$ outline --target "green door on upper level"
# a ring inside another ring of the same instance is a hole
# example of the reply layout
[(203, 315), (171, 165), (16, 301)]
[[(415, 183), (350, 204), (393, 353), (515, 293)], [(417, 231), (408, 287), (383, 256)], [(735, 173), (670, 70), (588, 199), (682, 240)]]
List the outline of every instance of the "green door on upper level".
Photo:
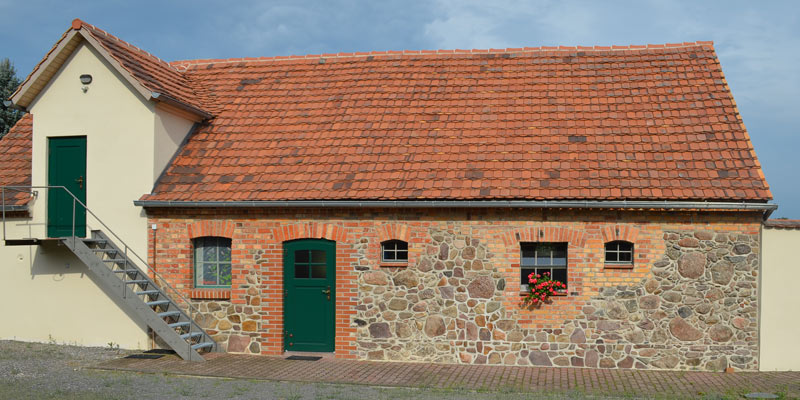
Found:
[(288, 351), (333, 352), (335, 348), (335, 273), (336, 256), (335, 242), (321, 239), (303, 239), (284, 243), (284, 349)]
[[(48, 186), (63, 186), (73, 194), (86, 205), (86, 160), (87, 152), (86, 137), (60, 137), (48, 139)], [(78, 203), (73, 202), (73, 198), (61, 188), (49, 188), (47, 195), (47, 235), (52, 238), (73, 236), (73, 220), (76, 237), (86, 237), (86, 210)]]

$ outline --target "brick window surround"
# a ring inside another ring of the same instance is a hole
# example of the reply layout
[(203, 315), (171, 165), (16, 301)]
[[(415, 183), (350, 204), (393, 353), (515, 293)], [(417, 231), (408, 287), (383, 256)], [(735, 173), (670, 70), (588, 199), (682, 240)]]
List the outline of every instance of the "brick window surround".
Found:
[[(194, 249), (194, 244), (195, 240), (202, 237), (218, 237), (227, 238), (233, 240), (235, 225), (232, 221), (208, 220), (203, 220), (186, 225), (187, 233), (190, 248)], [(225, 300), (231, 298), (231, 288), (203, 288), (193, 287), (189, 292), (189, 297), (193, 299), (204, 300)], [(194, 263), (192, 263), (192, 270), (194, 275)]]

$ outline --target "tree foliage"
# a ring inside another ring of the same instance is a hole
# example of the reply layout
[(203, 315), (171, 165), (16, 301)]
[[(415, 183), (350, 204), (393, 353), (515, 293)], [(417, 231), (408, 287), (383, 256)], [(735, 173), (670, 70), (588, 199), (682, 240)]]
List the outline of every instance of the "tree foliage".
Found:
[(13, 65), (7, 57), (0, 61), (0, 138), (6, 134), (23, 115), (21, 111), (6, 106), (2, 103), (8, 99), (20, 84), (20, 80), (16, 75), (16, 71)]

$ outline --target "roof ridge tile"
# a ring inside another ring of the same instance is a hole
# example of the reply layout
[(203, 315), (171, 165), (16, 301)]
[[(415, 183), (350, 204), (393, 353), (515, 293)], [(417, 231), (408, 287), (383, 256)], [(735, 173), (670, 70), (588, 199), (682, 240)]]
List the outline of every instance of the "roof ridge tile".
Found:
[(407, 50), (395, 51), (390, 50), (362, 52), (346, 52), (283, 56), (239, 57), (233, 58), (177, 60), (169, 62), (170, 65), (186, 68), (192, 65), (197, 65), (248, 62), (263, 62), (328, 58), (365, 58), (371, 56), (417, 56), (486, 54), (524, 53), (573, 52), (577, 50), (586, 51), (642, 51), (652, 49), (700, 47), (713, 46), (713, 41), (690, 42), (663, 44), (631, 45), (621, 45), (603, 46), (599, 45), (589, 46), (548, 46), (509, 48), (470, 49)]

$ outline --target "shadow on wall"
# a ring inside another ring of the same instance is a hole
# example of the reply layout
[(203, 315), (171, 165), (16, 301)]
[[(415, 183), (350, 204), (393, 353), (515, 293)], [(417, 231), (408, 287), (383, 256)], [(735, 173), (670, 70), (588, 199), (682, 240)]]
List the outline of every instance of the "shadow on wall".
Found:
[[(107, 301), (112, 302), (118, 310), (122, 311), (128, 319), (134, 322), (143, 333), (148, 333), (148, 328), (130, 308), (122, 301), (120, 293), (113, 293), (104, 287), (96, 276), (88, 268), (85, 264), (66, 247), (57, 241), (48, 241), (36, 246), (28, 246), (31, 280), (48, 279), (54, 282), (60, 282), (64, 281), (65, 287), (59, 295), (68, 297), (63, 299), (68, 305), (71, 297), (74, 304), (100, 304)], [(106, 323), (120, 317), (109, 315), (105, 317), (99, 315), (92, 319), (98, 322), (93, 328), (108, 330), (108, 338), (114, 338), (116, 326)], [(85, 290), (85, 286), (88, 282), (78, 283), (88, 278), (92, 285), (98, 288), (102, 294), (93, 290)], [(81, 275), (77, 278), (67, 275)], [(92, 296), (99, 297), (92, 299), (85, 296)], [(56, 293), (47, 293), (51, 296)], [(86, 311), (77, 310), (82, 313)], [(71, 312), (71, 309), (64, 312)]]

